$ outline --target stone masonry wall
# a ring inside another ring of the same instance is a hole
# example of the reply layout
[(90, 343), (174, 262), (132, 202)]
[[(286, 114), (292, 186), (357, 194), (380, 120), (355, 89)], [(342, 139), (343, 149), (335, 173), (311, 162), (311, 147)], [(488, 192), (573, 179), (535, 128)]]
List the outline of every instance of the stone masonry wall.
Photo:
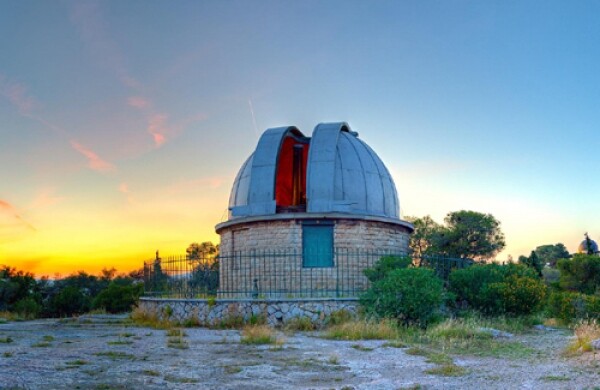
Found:
[(220, 298), (272, 298), (334, 296), (357, 296), (353, 293), (367, 288), (367, 281), (363, 274), (362, 270), (377, 261), (381, 253), (407, 253), (410, 233), (406, 227), (388, 223), (364, 220), (337, 219), (334, 226), (334, 246), (336, 250), (333, 267), (321, 268), (306, 268), (302, 266), (302, 220), (266, 221), (241, 224), (226, 228), (221, 231)]
[(333, 312), (344, 310), (356, 317), (358, 306), (358, 299), (318, 299), (296, 300), (219, 300), (213, 301), (197, 299), (171, 299), (141, 298), (139, 305), (140, 309), (147, 313), (157, 314), (160, 319), (167, 319), (178, 322), (190, 321), (205, 326), (213, 326), (221, 323), (234, 322), (238, 319), (249, 321), (251, 317), (263, 317), (269, 325), (276, 326), (283, 325), (294, 318), (307, 317), (315, 324), (322, 325)]

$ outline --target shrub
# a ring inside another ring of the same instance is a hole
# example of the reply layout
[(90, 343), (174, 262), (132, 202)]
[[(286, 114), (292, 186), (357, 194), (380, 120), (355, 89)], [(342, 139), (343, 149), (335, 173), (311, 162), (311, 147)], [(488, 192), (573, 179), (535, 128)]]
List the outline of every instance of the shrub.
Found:
[(454, 293), (459, 301), (465, 301), (473, 308), (487, 314), (500, 314), (504, 313), (515, 314), (529, 314), (538, 309), (545, 296), (545, 287), (539, 279), (536, 271), (523, 265), (511, 264), (504, 265), (494, 264), (474, 265), (468, 268), (455, 270), (450, 275), (450, 291)]
[(398, 256), (384, 256), (379, 259), (372, 268), (368, 268), (363, 271), (366, 277), (373, 283), (378, 281), (382, 279), (390, 272), (397, 269), (403, 269), (407, 267), (412, 264), (412, 259), (407, 256), (402, 257)]
[(600, 296), (596, 295), (589, 295), (572, 292), (566, 292), (556, 291), (551, 294), (548, 300), (547, 312), (551, 316), (560, 319), (565, 323), (569, 323), (579, 319), (600, 319)]
[(531, 278), (514, 275), (511, 275), (505, 278), (503, 282), (490, 283), (484, 291), (484, 294), (491, 305), (490, 312), (497, 314), (504, 313), (518, 315), (526, 315), (536, 312), (540, 307), (546, 295), (546, 287), (540, 280)]
[(43, 307), (36, 300), (31, 297), (27, 297), (20, 300), (15, 303), (13, 307), (13, 311), (25, 318), (36, 318), (40, 313)]
[(391, 271), (382, 279), (374, 283), (361, 297), (361, 302), (367, 313), (380, 317), (393, 318), (406, 325), (414, 323), (424, 327), (429, 323), (440, 306), (443, 299), (443, 282), (430, 269), (418, 268), (406, 268)]
[(132, 306), (136, 303), (143, 291), (143, 285), (139, 284), (133, 284), (125, 285), (114, 282), (111, 282), (108, 287), (99, 293), (94, 300), (92, 307), (96, 309), (102, 308), (111, 313), (116, 313), (127, 312), (131, 310)]
[(600, 290), (600, 257), (593, 255), (587, 255), (577, 254), (571, 259), (561, 259), (557, 264), (560, 271), (560, 279), (559, 284), (562, 289), (580, 292), (586, 294), (593, 294)]
[(36, 281), (31, 273), (22, 271), (18, 271), (14, 268), (6, 266), (0, 266), (0, 311), (14, 310), (14, 305), (21, 300), (26, 299), (37, 293), (37, 285)]
[(90, 298), (84, 294), (77, 286), (66, 286), (51, 298), (49, 310), (50, 314), (61, 317), (66, 316), (71, 316), (75, 314), (80, 314), (89, 311), (90, 307)]

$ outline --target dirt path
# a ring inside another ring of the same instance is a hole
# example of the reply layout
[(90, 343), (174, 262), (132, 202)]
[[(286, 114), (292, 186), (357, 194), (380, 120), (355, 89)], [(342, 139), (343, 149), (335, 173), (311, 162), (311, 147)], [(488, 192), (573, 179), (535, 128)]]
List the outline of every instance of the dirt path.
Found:
[(388, 347), (384, 341), (336, 341), (319, 338), (317, 332), (282, 336), (286, 339), (281, 346), (256, 346), (240, 344), (240, 332), (233, 330), (186, 329), (182, 344), (168, 346), (166, 331), (128, 326), (119, 322), (122, 318), (104, 317), (93, 318), (67, 323), (49, 320), (0, 324), (0, 388), (61, 389), (186, 389), (190, 388), (211, 389), (388, 389), (411, 388), (441, 389), (593, 389), (600, 384), (600, 356), (584, 359), (564, 359), (559, 354), (568, 341), (569, 334), (561, 331), (535, 331), (530, 334), (516, 337), (516, 341), (535, 349), (525, 357), (500, 358), (453, 355), (454, 363), (466, 369), (466, 374), (457, 378), (426, 374), (425, 370), (436, 367), (424, 357), (407, 354), (405, 348)]

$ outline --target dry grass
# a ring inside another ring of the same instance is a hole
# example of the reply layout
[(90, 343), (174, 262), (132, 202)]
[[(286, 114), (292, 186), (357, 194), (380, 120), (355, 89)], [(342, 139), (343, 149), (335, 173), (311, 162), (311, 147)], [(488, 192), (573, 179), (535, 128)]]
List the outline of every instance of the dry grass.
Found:
[(7, 311), (0, 311), (0, 323), (8, 321), (17, 321), (22, 320), (22, 317), (15, 313)]
[(242, 333), (241, 342), (245, 344), (282, 344), (283, 340), (278, 338), (276, 332), (272, 328), (267, 325), (247, 325), (242, 329)]
[(502, 339), (494, 339), (491, 334), (482, 330), (484, 328), (504, 329), (504, 331), (526, 329), (526, 324), (531, 320), (519, 319), (514, 319), (515, 323), (511, 324), (509, 318), (492, 318), (471, 317), (456, 319), (448, 319), (420, 333), (402, 332), (402, 340), (410, 344), (423, 345), (450, 353), (480, 356), (488, 356), (508, 358), (525, 358), (535, 351), (519, 342)]
[(440, 376), (453, 377), (462, 376), (467, 374), (467, 370), (461, 367), (454, 364), (446, 364), (425, 370), (424, 372), (431, 375), (436, 375)]
[(596, 320), (589, 320), (578, 323), (574, 328), (575, 340), (568, 346), (566, 351), (564, 352), (569, 356), (579, 355), (586, 352), (590, 352), (594, 349), (591, 345), (592, 340), (600, 339), (600, 323)]
[(371, 339), (388, 340), (392, 340), (398, 338), (399, 334), (399, 330), (395, 323), (389, 320), (373, 321), (375, 320), (354, 320), (337, 325), (333, 325), (327, 329), (324, 335), (324, 338), (344, 340), (367, 340)]
[(285, 324), (284, 329), (286, 332), (303, 331), (312, 331), (317, 329), (317, 325), (308, 317), (294, 317)]
[(146, 310), (140, 307), (135, 307), (130, 316), (133, 323), (139, 326), (148, 327), (156, 329), (171, 329), (174, 325), (174, 323), (160, 315), (161, 314), (154, 310)]

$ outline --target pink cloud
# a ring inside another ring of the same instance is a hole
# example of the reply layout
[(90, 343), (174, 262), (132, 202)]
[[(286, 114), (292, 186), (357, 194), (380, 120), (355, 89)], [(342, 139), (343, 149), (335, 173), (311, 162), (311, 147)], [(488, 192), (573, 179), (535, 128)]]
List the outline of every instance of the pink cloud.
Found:
[(156, 114), (149, 118), (148, 128), (148, 132), (153, 136), (154, 141), (157, 148), (166, 142), (166, 134), (171, 132), (171, 129), (167, 126), (166, 122), (168, 117), (164, 114)]
[(0, 211), (1, 211), (5, 214), (9, 215), (10, 217), (14, 218), (23, 224), (28, 228), (34, 231), (36, 231), (35, 227), (33, 227), (30, 223), (25, 220), (18, 214), (16, 209), (9, 203), (5, 201), (0, 199)]
[(67, 198), (60, 196), (54, 195), (55, 190), (51, 189), (45, 189), (38, 193), (38, 194), (28, 209), (32, 209), (48, 207), (58, 203)]
[(144, 97), (138, 96), (130, 96), (127, 101), (128, 105), (139, 109), (143, 109), (148, 107), (150, 106), (150, 102), (146, 99)]
[(115, 166), (108, 162), (102, 159), (93, 151), (87, 148), (73, 140), (71, 140), (70, 143), (73, 148), (88, 159), (88, 167), (96, 171), (105, 173), (116, 170)]
[(129, 194), (130, 192), (127, 183), (121, 183), (118, 188), (119, 191), (125, 194)]

